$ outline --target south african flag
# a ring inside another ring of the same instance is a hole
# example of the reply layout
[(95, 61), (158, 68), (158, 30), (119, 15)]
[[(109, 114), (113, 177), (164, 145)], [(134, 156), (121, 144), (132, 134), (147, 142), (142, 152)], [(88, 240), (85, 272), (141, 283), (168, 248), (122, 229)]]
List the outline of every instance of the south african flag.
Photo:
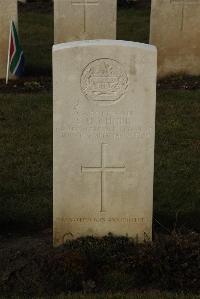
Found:
[(8, 63), (8, 67), (10, 71), (10, 73), (18, 77), (20, 77), (23, 75), (24, 71), (24, 54), (21, 46), (20, 43), (18, 35), (14, 22), (12, 20), (11, 24), (10, 33), (9, 44)]

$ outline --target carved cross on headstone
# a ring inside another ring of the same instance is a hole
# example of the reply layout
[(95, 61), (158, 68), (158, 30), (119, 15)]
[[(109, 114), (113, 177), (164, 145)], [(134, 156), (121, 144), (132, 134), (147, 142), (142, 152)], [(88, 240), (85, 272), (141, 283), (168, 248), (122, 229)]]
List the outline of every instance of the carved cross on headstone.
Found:
[(86, 10), (87, 6), (97, 5), (99, 4), (99, 0), (71, 0), (71, 4), (74, 5), (79, 5), (83, 6), (84, 12), (84, 34), (86, 31), (86, 21), (87, 17), (86, 14)]
[(101, 146), (101, 163), (100, 167), (85, 167), (81, 166), (81, 172), (84, 173), (82, 172), (100, 173), (101, 175), (101, 199), (100, 208), (100, 212), (105, 212), (105, 205), (104, 207), (105, 201), (105, 174), (109, 172), (125, 172), (126, 169), (125, 166), (119, 167), (107, 167), (106, 164), (106, 155), (105, 148), (107, 144), (102, 143)]
[(170, 3), (175, 4), (179, 4), (183, 5), (181, 7), (181, 22), (180, 29), (182, 32), (184, 28), (184, 24), (185, 10), (187, 5), (190, 5), (199, 4), (200, 2), (199, 0), (170, 0)]

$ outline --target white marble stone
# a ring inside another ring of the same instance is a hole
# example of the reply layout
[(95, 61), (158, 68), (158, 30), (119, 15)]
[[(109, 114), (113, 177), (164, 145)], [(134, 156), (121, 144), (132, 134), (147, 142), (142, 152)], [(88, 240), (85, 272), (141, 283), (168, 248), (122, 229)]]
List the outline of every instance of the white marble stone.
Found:
[(100, 40), (74, 42), (53, 46), (54, 118), (54, 168), (53, 172), (54, 180), (54, 245), (60, 245), (68, 239), (87, 235), (102, 236), (110, 232), (116, 235), (127, 235), (142, 241), (146, 238), (151, 239), (152, 224), (154, 150), (155, 115), (156, 97), (156, 79), (157, 53), (155, 47), (143, 44), (123, 41)]
[(152, 0), (150, 39), (150, 43), (157, 46), (158, 50), (158, 74), (159, 78), (171, 75), (178, 74), (200, 75), (200, 0)]
[(117, 4), (117, 0), (54, 0), (54, 38), (55, 44), (58, 43), (73, 41), (77, 40), (100, 39), (116, 39), (116, 24)]
[(17, 1), (15, 0), (0, 0), (0, 78), (5, 78), (6, 76), (7, 57), (8, 53), (9, 34), (10, 30), (10, 22), (14, 20), (16, 27), (17, 25), (18, 16), (17, 5)]

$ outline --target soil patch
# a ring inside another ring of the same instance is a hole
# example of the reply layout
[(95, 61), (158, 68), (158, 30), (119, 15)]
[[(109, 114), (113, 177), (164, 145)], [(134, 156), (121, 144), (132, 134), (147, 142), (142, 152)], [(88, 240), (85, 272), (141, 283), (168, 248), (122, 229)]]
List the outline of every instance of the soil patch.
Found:
[(36, 235), (19, 237), (13, 236), (1, 237), (0, 254), (0, 293), (8, 295), (20, 294), (27, 295), (52, 295), (69, 292), (82, 292), (86, 293), (97, 292), (130, 292), (135, 290), (142, 291), (152, 289), (163, 291), (180, 291), (192, 293), (198, 293), (200, 289), (199, 271), (200, 267), (200, 234), (194, 232), (190, 232), (183, 234), (178, 234), (174, 232), (170, 235), (156, 235), (153, 242), (146, 242), (143, 244), (138, 244), (127, 238), (121, 237), (114, 237), (110, 235), (103, 238), (95, 238), (91, 237), (83, 238), (68, 242), (63, 246), (53, 249), (52, 244), (52, 234), (50, 230), (46, 230), (41, 233)]
[(198, 75), (197, 77), (193, 76), (172, 76), (158, 81), (157, 85), (159, 89), (178, 89), (189, 90), (200, 89), (200, 78)]
[[(49, 76), (44, 76), (40, 77), (36, 76), (38, 77), (31, 77), (23, 78), (19, 80), (10, 80), (6, 86), (5, 81), (6, 80), (0, 80), (0, 93), (6, 94), (9, 93), (35, 93), (44, 91), (49, 92), (53, 91), (52, 90), (52, 78)], [(169, 90), (167, 89), (188, 90), (193, 90), (200, 89), (200, 77), (196, 77), (184, 76), (186, 77), (178, 76), (173, 76), (175, 77), (171, 77), (161, 80), (158, 81), (157, 86), (158, 89)]]
[(6, 94), (11, 93), (28, 93), (47, 92), (51, 92), (52, 90), (52, 81), (51, 77), (29, 77), (29, 78), (17, 80), (10, 80), (6, 86), (5, 80), (0, 80), (0, 93)]

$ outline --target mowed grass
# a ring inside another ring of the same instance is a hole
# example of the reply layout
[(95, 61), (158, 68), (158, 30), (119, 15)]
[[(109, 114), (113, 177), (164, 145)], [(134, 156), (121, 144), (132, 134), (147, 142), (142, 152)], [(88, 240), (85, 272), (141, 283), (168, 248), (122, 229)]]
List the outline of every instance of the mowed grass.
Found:
[[(53, 35), (53, 11), (48, 9), (46, 14), (44, 10), (40, 11), (39, 9), (34, 9), (34, 4), (32, 4), (30, 8), (25, 5), (20, 5), (21, 9), (19, 11), (19, 28), (21, 40), (25, 54), (26, 62), (26, 72), (28, 76), (46, 75), (50, 76), (52, 72), (52, 57)], [(48, 5), (47, 3), (44, 4)]]
[(43, 94), (14, 95), (10, 94), (0, 96), (1, 100), (0, 120), (1, 122), (0, 163), (1, 167), (0, 176), (0, 216), (1, 230), (9, 229), (11, 225), (14, 229), (17, 226), (23, 229), (30, 228), (37, 226), (43, 227), (47, 226), (51, 218), (52, 196), (52, 99), (51, 95), (45, 93)]
[[(51, 91), (47, 92), (32, 92), (24, 94), (9, 91), (0, 94), (0, 121), (1, 125), (0, 140), (0, 163), (1, 167), (0, 174), (0, 231), (11, 229), (30, 230), (49, 226), (52, 220), (52, 99)], [(199, 126), (199, 106), (200, 90), (158, 90), (157, 105), (156, 130), (154, 201), (154, 210), (155, 224), (162, 225), (169, 231), (173, 226), (200, 229), (200, 221), (198, 216), (200, 211), (199, 156), (200, 147)], [(25, 53), (27, 64), (27, 78), (37, 82), (39, 76), (51, 78), (51, 47), (53, 43), (53, 11), (26, 9), (20, 9), (19, 25), (21, 38)], [(118, 13), (118, 39), (131, 40), (142, 42), (148, 42), (149, 14), (149, 9), (120, 9)]]
[(200, 149), (199, 123), (200, 109), (199, 104), (200, 94), (200, 90), (193, 91), (177, 90), (159, 90), (157, 97), (156, 128), (155, 163), (154, 190), (154, 217), (160, 222), (170, 228), (173, 226), (200, 229), (199, 212), (200, 214), (200, 184), (199, 175), (200, 163), (199, 159)]
[(122, 40), (134, 41), (136, 42), (149, 43), (149, 35), (150, 13), (150, 8), (143, 9), (129, 8), (120, 8), (122, 9), (118, 9), (118, 14), (117, 35), (117, 39)]

